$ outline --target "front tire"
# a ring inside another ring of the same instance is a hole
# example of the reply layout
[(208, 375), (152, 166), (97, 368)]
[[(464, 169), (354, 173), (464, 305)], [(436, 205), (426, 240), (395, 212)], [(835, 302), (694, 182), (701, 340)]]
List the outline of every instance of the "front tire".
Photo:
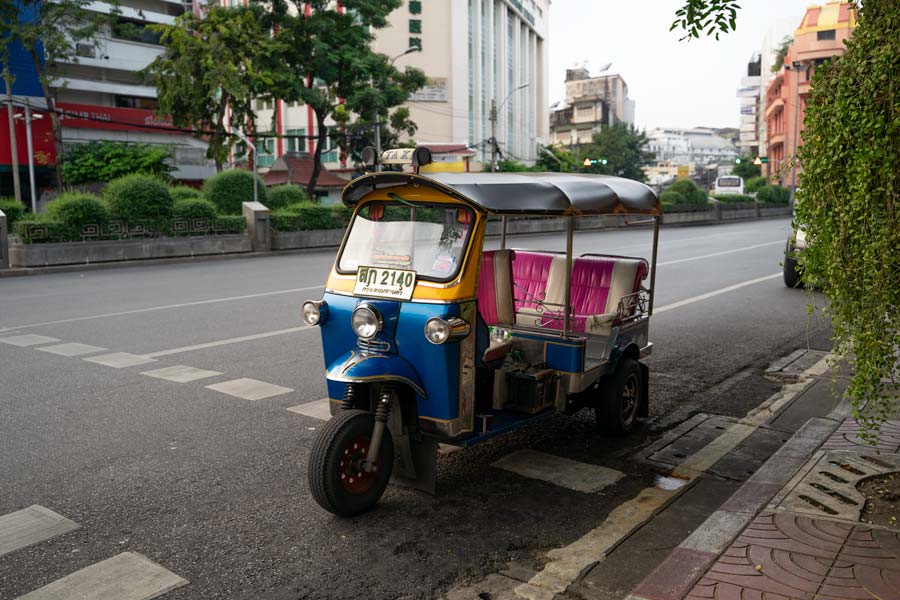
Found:
[(598, 401), (595, 407), (596, 418), (598, 427), (605, 433), (613, 435), (626, 435), (633, 430), (637, 420), (639, 409), (644, 400), (643, 396), (642, 373), (638, 360), (624, 357), (619, 362), (613, 373), (601, 381)]
[(367, 511), (376, 504), (384, 492), (390, 478), (393, 466), (393, 444), (390, 432), (386, 426), (374, 472), (368, 473), (362, 469), (362, 462), (366, 457), (374, 426), (374, 419), (370, 413), (360, 410), (345, 410), (334, 416), (320, 431), (313, 444), (308, 469), (308, 481), (313, 498), (325, 510), (342, 517), (352, 517)]

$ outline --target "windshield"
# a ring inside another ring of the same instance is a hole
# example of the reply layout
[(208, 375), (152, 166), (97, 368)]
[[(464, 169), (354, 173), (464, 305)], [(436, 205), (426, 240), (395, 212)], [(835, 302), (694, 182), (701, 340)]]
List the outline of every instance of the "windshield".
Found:
[(740, 187), (741, 183), (741, 178), (737, 177), (722, 177), (717, 180), (716, 186), (721, 187)]
[(338, 271), (342, 273), (356, 272), (360, 266), (370, 266), (411, 270), (416, 272), (417, 278), (439, 281), (450, 281), (458, 273), (475, 215), (470, 208), (455, 206), (377, 202), (366, 205), (357, 212), (352, 221), (347, 239), (338, 262)]

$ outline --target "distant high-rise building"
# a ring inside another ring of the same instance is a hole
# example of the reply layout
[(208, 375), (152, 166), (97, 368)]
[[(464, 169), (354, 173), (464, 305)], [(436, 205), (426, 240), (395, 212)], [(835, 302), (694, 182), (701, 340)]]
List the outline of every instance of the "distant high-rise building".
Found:
[(635, 102), (628, 97), (628, 87), (622, 75), (611, 73), (604, 73), (593, 78), (585, 67), (566, 70), (566, 99), (554, 106), (550, 115), (550, 143), (562, 145), (574, 145), (590, 143), (593, 135), (604, 127), (622, 123), (633, 124), (635, 113)]
[(742, 153), (756, 156), (759, 150), (758, 129), (758, 116), (762, 111), (760, 110), (761, 56), (758, 52), (753, 54), (743, 71), (737, 95), (740, 102), (740, 131), (737, 146)]

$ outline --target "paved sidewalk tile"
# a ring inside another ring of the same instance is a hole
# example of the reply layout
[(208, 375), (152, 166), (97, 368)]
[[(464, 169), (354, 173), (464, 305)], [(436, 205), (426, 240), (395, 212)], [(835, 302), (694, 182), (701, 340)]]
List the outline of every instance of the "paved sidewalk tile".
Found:
[(0, 338), (0, 343), (21, 347), (26, 347), (57, 342), (61, 341), (59, 339), (35, 334), (27, 334), (21, 335)]
[(330, 405), (330, 401), (328, 398), (319, 400), (291, 407), (287, 409), (292, 412), (317, 419), (327, 421), (331, 419)]
[[(821, 448), (831, 450), (875, 451), (874, 447), (859, 437), (861, 430), (860, 424), (851, 417), (843, 421), (835, 432), (825, 443)], [(900, 453), (900, 421), (887, 421), (882, 424), (878, 437), (877, 450), (881, 453)]]
[(614, 483), (626, 475), (622, 472), (599, 465), (584, 463), (528, 449), (524, 449), (510, 454), (493, 463), (493, 466), (527, 477), (546, 481), (570, 489), (586, 493), (595, 493)]
[(62, 356), (73, 357), (105, 351), (108, 348), (99, 347), (86, 344), (76, 343), (65, 343), (38, 348), (38, 350)]
[(95, 363), (114, 368), (123, 368), (156, 362), (155, 359), (150, 358), (125, 352), (117, 352), (115, 353), (105, 354), (82, 359), (89, 362)]
[(222, 375), (222, 372), (200, 369), (188, 366), (180, 365), (169, 367), (143, 372), (140, 374), (177, 383), (186, 383), (217, 376)]
[(38, 543), (79, 528), (78, 524), (40, 505), (33, 505), (29, 507), (0, 517), (0, 556), (4, 555), (19, 549)]
[(253, 401), (260, 400), (288, 393), (294, 391), (292, 389), (249, 378), (241, 378), (207, 386), (206, 388), (239, 398)]
[(126, 552), (82, 569), (19, 598), (19, 600), (60, 600), (64, 599), (97, 600), (150, 600), (189, 582), (138, 553)]

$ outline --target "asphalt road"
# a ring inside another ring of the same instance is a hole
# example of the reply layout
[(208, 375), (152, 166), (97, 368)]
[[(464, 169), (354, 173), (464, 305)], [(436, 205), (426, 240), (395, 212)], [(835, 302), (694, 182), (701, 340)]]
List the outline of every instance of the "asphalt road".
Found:
[[(780, 261), (790, 221), (783, 219), (699, 227), (662, 229), (652, 339), (651, 419), (635, 434), (621, 441), (598, 438), (588, 414), (556, 418), (478, 447), (440, 457), (437, 497), (391, 486), (376, 511), (348, 521), (323, 513), (307, 494), (306, 465), (311, 442), (321, 421), (286, 410), (324, 397), (323, 364), (318, 330), (303, 327), (297, 312), (303, 299), (319, 297), (334, 251), (67, 273), (0, 279), (0, 338), (31, 334), (100, 347), (82, 356), (64, 356), (41, 350), (53, 342), (20, 347), (0, 342), (0, 516), (38, 503), (81, 525), (76, 531), (0, 556), (0, 598), (13, 598), (122, 552), (138, 552), (191, 582), (163, 598), (432, 598), (456, 584), (499, 570), (511, 559), (536, 565), (547, 550), (573, 541), (598, 524), (616, 505), (652, 481), (653, 473), (629, 461), (629, 453), (654, 435), (698, 412), (742, 416), (776, 389), (759, 374), (771, 360), (805, 346), (828, 350), (828, 328), (816, 317), (807, 317), (807, 295), (782, 286)], [(522, 447), (625, 471), (628, 476), (601, 494), (585, 494), (490, 467), (492, 461)], [(651, 233), (646, 228), (576, 234), (576, 250), (649, 256)], [(204, 386), (246, 377), (288, 389), (265, 400), (242, 400)], [(179, 365), (221, 373), (186, 384), (148, 376), (143, 372)], [(117, 368), (82, 359), (117, 352), (154, 356), (156, 362)], [(513, 247), (562, 250), (563, 235), (511, 237)]]

